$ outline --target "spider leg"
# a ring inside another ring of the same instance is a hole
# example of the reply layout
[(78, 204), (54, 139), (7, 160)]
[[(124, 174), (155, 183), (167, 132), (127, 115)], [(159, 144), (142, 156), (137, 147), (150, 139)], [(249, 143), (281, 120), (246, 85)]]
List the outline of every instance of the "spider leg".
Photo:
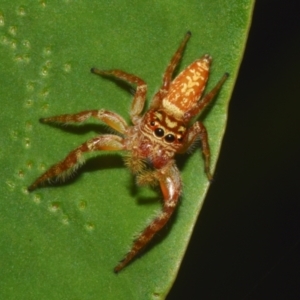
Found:
[[(183, 147), (180, 151), (180, 153), (186, 152), (194, 142), (198, 136), (201, 141), (202, 151), (205, 161), (205, 171), (208, 179), (212, 182), (212, 175), (210, 171), (210, 149), (208, 141), (208, 136), (207, 131), (204, 125), (199, 121), (193, 124), (188, 130), (186, 134)], [(218, 83), (214, 87), (210, 92), (197, 102), (195, 104), (191, 109), (184, 114), (184, 120), (187, 124), (190, 119), (200, 113), (212, 100), (218, 92), (229, 75), (228, 73), (225, 73)]]
[(160, 169), (153, 171), (160, 185), (163, 196), (163, 206), (162, 210), (159, 214), (142, 232), (135, 240), (131, 249), (127, 254), (123, 260), (115, 267), (114, 271), (117, 273), (123, 269), (128, 263), (134, 259), (147, 244), (151, 241), (155, 234), (161, 230), (165, 225), (168, 221), (176, 208), (181, 191), (181, 181), (179, 172), (174, 162), (175, 161), (170, 161), (166, 166)]
[(137, 86), (134, 96), (130, 111), (130, 116), (133, 123), (134, 124), (136, 124), (140, 117), (140, 115), (144, 107), (145, 102), (146, 98), (147, 88), (145, 81), (138, 77), (120, 70), (117, 70), (103, 71), (96, 68), (92, 68), (91, 71), (92, 73), (104, 76), (113, 76), (128, 82), (132, 84), (136, 84)]
[(120, 116), (118, 114), (102, 109), (100, 110), (89, 110), (85, 111), (75, 114), (64, 114), (62, 115), (49, 117), (40, 119), (41, 122), (46, 123), (78, 123), (83, 122), (89, 118), (93, 117), (105, 123), (112, 128), (119, 132), (123, 134), (125, 133), (128, 127), (125, 120)]
[(163, 82), (161, 87), (157, 93), (155, 95), (151, 103), (151, 108), (155, 108), (159, 107), (160, 103), (168, 91), (172, 80), (172, 76), (174, 71), (178, 64), (182, 56), (182, 54), (187, 43), (191, 35), (191, 31), (188, 31), (185, 36), (179, 47), (173, 56), (170, 62), (165, 71), (163, 78)]
[(184, 144), (183, 148), (180, 151), (180, 153), (183, 153), (187, 151), (195, 141), (199, 137), (201, 142), (202, 151), (205, 161), (205, 172), (207, 176), (207, 177), (210, 181), (213, 179), (210, 170), (210, 149), (208, 140), (208, 136), (206, 128), (202, 122), (198, 121), (193, 124), (188, 130), (185, 137)]
[(199, 114), (214, 98), (219, 91), (229, 75), (228, 73), (225, 73), (219, 81), (213, 88), (209, 93), (208, 93), (201, 99), (197, 102), (195, 104), (189, 111), (185, 112), (184, 117), (184, 121), (187, 122), (193, 117)]
[(120, 136), (106, 134), (108, 135), (102, 135), (92, 139), (84, 143), (69, 153), (64, 160), (51, 167), (43, 174), (38, 178), (28, 187), (28, 191), (32, 191), (44, 182), (53, 178), (57, 178), (61, 177), (64, 178), (77, 168), (79, 164), (83, 162), (83, 153), (90, 152), (100, 150), (124, 150), (123, 140)]

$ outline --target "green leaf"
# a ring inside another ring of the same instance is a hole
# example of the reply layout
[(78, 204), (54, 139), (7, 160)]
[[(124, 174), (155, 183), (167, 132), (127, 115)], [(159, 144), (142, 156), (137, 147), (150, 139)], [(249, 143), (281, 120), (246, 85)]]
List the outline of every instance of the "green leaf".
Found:
[(203, 170), (203, 160), (198, 150), (179, 159), (179, 166), (182, 173), (184, 189), (177, 212), (168, 225), (142, 256), (117, 275), (112, 270), (129, 248), (135, 234), (139, 233), (160, 208), (159, 192), (146, 187), (135, 187), (134, 180), (129, 172), (123, 166), (119, 153), (104, 153), (89, 159), (76, 175), (65, 183), (39, 189), (29, 194), (25, 188), (47, 168), (62, 159), (68, 152), (95, 135), (105, 132), (105, 128), (92, 120), (84, 125), (59, 128), (40, 124), (39, 117), (103, 108), (117, 112), (129, 121), (129, 111), (132, 95), (113, 82), (90, 73), (90, 68), (111, 69), (117, 68), (138, 75), (149, 84), (148, 101), (161, 83), (162, 75), (170, 59), (188, 29), (193, 35), (187, 46), (180, 70), (205, 53), (209, 53), (214, 59), (207, 91), (220, 79), (224, 72), (229, 72), (230, 76), (214, 103), (201, 118), (208, 129), (212, 155), (212, 169), (215, 166), (226, 124), (228, 103), (244, 50), (254, 2), (250, 0), (228, 1), (197, 0), (191, 1), (75, 1), (67, 0), (13, 1), (3, 0), (0, 7), (0, 39), (1, 81), (0, 92), (2, 108), (1, 119), (2, 136), (0, 143), (1, 190), (0, 213), (0, 265), (1, 299), (163, 299), (170, 289), (175, 278), (209, 185)]

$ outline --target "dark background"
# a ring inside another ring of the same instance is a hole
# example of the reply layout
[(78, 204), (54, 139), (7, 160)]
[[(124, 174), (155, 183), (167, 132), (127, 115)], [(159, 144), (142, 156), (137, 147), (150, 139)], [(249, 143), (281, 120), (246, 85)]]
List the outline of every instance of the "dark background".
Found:
[(228, 125), (215, 175), (215, 180), (210, 189), (176, 281), (167, 300), (189, 299), (300, 299), (300, 175), (300, 91), (300, 1), (292, 0), (258, 0), (255, 7), (252, 24), (244, 58), (230, 104)]

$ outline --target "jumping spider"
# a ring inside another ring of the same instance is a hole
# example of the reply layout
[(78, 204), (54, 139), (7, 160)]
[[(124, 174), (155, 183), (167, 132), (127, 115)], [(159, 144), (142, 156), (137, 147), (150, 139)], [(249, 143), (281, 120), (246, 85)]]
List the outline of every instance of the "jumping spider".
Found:
[(45, 123), (51, 122), (66, 123), (80, 123), (91, 117), (98, 119), (111, 127), (122, 135), (106, 134), (98, 136), (84, 143), (69, 153), (65, 159), (53, 166), (38, 178), (27, 190), (32, 191), (44, 182), (53, 178), (64, 176), (68, 172), (73, 171), (82, 159), (85, 152), (104, 150), (118, 150), (127, 151), (124, 160), (126, 165), (136, 177), (138, 185), (144, 184), (159, 185), (163, 196), (163, 207), (161, 212), (140, 234), (134, 242), (132, 247), (125, 257), (114, 269), (116, 273), (123, 269), (151, 240), (155, 234), (163, 228), (175, 210), (182, 188), (180, 174), (174, 160), (175, 154), (186, 152), (197, 138), (201, 140), (202, 150), (205, 161), (205, 170), (208, 180), (213, 179), (210, 170), (210, 153), (206, 128), (199, 120), (190, 125), (192, 119), (197, 116), (211, 101), (228, 77), (227, 72), (210, 92), (201, 98), (204, 89), (209, 76), (209, 70), (212, 58), (207, 54), (196, 60), (184, 70), (172, 81), (172, 75), (180, 60), (185, 46), (192, 34), (188, 31), (178, 49), (173, 56), (164, 74), (161, 87), (152, 100), (148, 111), (142, 116), (142, 112), (146, 100), (147, 84), (137, 76), (118, 70), (102, 71), (92, 67), (91, 72), (103, 76), (112, 76), (136, 85), (136, 89), (130, 111), (130, 115), (133, 126), (129, 126), (122, 117), (113, 112), (102, 109), (85, 111), (75, 114), (68, 114), (40, 119)]

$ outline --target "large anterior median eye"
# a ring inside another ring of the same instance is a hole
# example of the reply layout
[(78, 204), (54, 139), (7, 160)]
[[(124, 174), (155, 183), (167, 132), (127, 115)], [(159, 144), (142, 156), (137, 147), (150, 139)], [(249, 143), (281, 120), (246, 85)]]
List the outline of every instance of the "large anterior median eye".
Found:
[(176, 137), (172, 134), (167, 134), (165, 137), (165, 141), (169, 143), (170, 143), (174, 142), (175, 138)]
[(161, 137), (164, 136), (164, 130), (161, 128), (156, 128), (154, 131), (154, 132), (157, 137)]

